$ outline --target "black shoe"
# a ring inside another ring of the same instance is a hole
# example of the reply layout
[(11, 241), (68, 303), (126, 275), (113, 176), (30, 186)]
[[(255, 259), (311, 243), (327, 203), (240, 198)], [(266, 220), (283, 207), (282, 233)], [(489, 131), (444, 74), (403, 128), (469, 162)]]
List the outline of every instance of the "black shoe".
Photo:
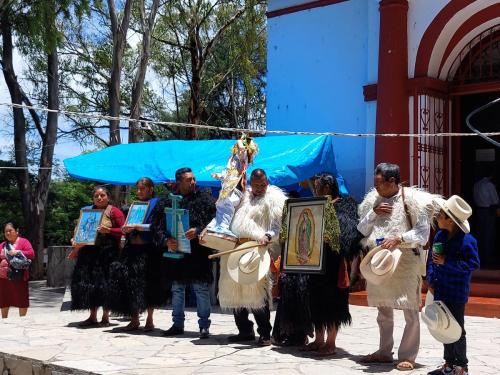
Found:
[(200, 331), (199, 338), (202, 339), (208, 339), (210, 335), (209, 333), (209, 329), (207, 328), (201, 328)]
[(180, 335), (184, 334), (184, 329), (182, 328), (177, 327), (173, 325), (172, 327), (165, 331), (163, 333), (164, 336), (173, 336)]
[(252, 333), (238, 333), (237, 335), (233, 335), (228, 337), (228, 341), (234, 343), (236, 342), (253, 341), (255, 340), (255, 336), (254, 332), (250, 332)]
[(444, 363), (441, 367), (435, 370), (428, 372), (427, 375), (453, 375), (455, 372), (453, 368), (454, 367), (447, 364), (449, 363)]
[(269, 346), (271, 345), (271, 341), (270, 337), (268, 337), (260, 336), (258, 340), (257, 346)]

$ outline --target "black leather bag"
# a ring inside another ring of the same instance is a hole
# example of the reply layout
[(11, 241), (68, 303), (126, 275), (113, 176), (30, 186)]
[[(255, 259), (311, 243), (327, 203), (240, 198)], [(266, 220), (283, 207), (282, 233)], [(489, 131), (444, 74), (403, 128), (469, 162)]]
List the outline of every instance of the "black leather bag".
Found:
[(14, 281), (18, 281), (23, 280), (25, 270), (21, 269), (17, 269), (12, 267), (13, 266), (9, 266), (9, 268), (7, 274), (9, 280)]
[(19, 253), (14, 256), (10, 256), (8, 253), (11, 249), (10, 243), (6, 243), (4, 249), (6, 258), (8, 262), (9, 266), (7, 276), (9, 280), (16, 281), (23, 280), (25, 270), (29, 268), (31, 264), (31, 260), (27, 259), (25, 255), (21, 253)]

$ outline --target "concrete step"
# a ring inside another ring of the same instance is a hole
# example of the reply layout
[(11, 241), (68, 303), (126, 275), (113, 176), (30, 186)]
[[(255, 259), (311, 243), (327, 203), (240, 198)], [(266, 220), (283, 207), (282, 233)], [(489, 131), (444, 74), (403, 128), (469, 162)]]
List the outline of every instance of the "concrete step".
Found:
[[(500, 318), (500, 298), (491, 298), (485, 297), (471, 296), (466, 306), (465, 313), (468, 316), (476, 316), (490, 318)], [(351, 292), (349, 298), (349, 303), (353, 305), (364, 306), (368, 306), (367, 301), (367, 291), (358, 291), (356, 292)], [(426, 300), (425, 299), (425, 294), (422, 294), (422, 301)]]

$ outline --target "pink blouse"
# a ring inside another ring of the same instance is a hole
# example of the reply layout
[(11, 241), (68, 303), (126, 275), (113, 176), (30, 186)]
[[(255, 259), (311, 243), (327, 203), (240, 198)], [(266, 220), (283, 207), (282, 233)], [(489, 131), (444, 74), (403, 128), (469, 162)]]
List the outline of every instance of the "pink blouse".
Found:
[[(18, 250), (22, 251), (22, 252), (26, 257), (27, 258), (33, 260), (35, 257), (35, 253), (30, 242), (26, 239), (21, 237), (18, 237), (17, 243), (15, 247), (17, 251)], [(4, 250), (5, 241), (0, 244), (0, 260), (6, 259), (5, 255)], [(26, 269), (24, 276), (24, 281), (27, 281), (29, 277), (29, 273)]]

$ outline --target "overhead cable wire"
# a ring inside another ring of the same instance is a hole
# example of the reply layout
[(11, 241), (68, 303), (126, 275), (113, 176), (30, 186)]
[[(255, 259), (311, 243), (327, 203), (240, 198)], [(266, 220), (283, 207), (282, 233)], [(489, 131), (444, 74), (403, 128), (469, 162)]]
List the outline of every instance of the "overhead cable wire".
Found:
[(87, 113), (64, 110), (57, 110), (40, 107), (12, 103), (0, 102), (0, 106), (4, 106), (17, 108), (30, 109), (47, 112), (56, 113), (62, 115), (105, 120), (113, 120), (131, 122), (138, 122), (142, 124), (141, 129), (152, 130), (149, 125), (173, 126), (178, 127), (204, 129), (236, 133), (247, 132), (261, 134), (298, 135), (309, 135), (345, 137), (396, 137), (417, 138), (440, 137), (458, 137), (481, 136), (493, 137), (494, 136), (500, 136), (500, 132), (475, 133), (459, 133), (451, 132), (429, 133), (354, 133), (297, 131), (246, 129), (221, 127), (203, 124), (195, 124), (139, 119), (134, 119), (127, 117), (116, 117), (91, 113)]

